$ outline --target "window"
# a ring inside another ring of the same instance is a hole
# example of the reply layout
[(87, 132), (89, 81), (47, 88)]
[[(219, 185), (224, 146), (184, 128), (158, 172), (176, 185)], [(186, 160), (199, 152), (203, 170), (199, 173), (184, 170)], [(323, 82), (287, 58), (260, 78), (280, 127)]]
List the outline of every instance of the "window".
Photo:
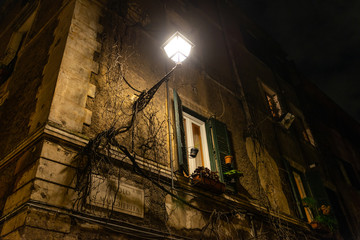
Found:
[(279, 118), (282, 114), (282, 112), (278, 98), (278, 96), (276, 94), (272, 95), (270, 95), (266, 93), (266, 96), (271, 114), (274, 118)]
[[(189, 172), (192, 173), (198, 166), (202, 166), (211, 169), (209, 157), (209, 153), (207, 144), (206, 135), (205, 122), (202, 121), (184, 112), (183, 114), (184, 128), (185, 139), (187, 152), (187, 157), (189, 164)], [(194, 147), (200, 150), (195, 158), (190, 157), (190, 149)]]
[[(294, 178), (296, 185), (300, 198), (301, 199), (305, 199), (303, 198), (307, 197), (303, 183), (301, 175), (296, 171), (291, 172), (293, 173)], [(314, 219), (314, 218), (310, 209), (308, 208), (310, 207), (304, 207), (305, 214), (308, 221), (308, 222), (312, 222)]]
[[(224, 157), (231, 154), (230, 141), (227, 129), (225, 124), (213, 118), (207, 119), (198, 115), (190, 110), (183, 111), (181, 100), (176, 91), (174, 89), (174, 106), (176, 131), (176, 135), (178, 154), (178, 162), (180, 170), (186, 175), (190, 174), (199, 166), (203, 166), (209, 168), (211, 171), (218, 172), (220, 180), (224, 182), (223, 173), (231, 169), (231, 166), (226, 166)], [(199, 151), (195, 159), (189, 156), (189, 152), (192, 147), (197, 147)]]
[(302, 118), (301, 119), (302, 129), (302, 133), (304, 140), (314, 146), (315, 146), (315, 143), (312, 133), (310, 129)]
[(267, 101), (268, 108), (273, 118), (279, 119), (282, 116), (283, 112), (283, 111), (281, 107), (278, 95), (268, 87), (264, 84), (262, 84), (263, 88), (265, 92), (266, 101)]

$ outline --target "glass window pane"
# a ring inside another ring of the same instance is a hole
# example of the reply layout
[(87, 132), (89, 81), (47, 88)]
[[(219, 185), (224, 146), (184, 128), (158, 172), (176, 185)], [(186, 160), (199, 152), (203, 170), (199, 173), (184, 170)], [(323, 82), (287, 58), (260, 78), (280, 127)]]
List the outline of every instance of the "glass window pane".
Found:
[[(293, 175), (299, 192), (301, 199), (305, 198), (306, 197), (306, 193), (304, 189), (303, 183), (302, 182), (301, 177), (298, 173), (294, 172), (293, 171)], [(311, 211), (308, 207), (304, 207), (304, 208), (306, 215), (307, 218), (309, 222), (312, 222), (313, 220), (313, 216)]]
[(196, 165), (197, 166), (204, 166), (203, 157), (203, 151), (201, 141), (200, 126), (197, 125), (193, 123), (192, 124), (193, 137), (194, 147), (198, 149), (199, 149), (199, 151), (195, 159)]

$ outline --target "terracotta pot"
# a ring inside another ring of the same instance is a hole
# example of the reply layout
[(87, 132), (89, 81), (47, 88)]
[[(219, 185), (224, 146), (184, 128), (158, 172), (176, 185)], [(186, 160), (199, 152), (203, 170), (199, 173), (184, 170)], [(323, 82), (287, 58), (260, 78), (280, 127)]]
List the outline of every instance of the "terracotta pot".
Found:
[(318, 229), (319, 227), (319, 223), (315, 221), (311, 222), (310, 224), (313, 230), (314, 229)]
[(225, 159), (224, 157), (225, 160), (226, 165), (227, 164), (231, 164), (232, 162), (233, 156), (227, 155), (229, 156), (225, 156)]

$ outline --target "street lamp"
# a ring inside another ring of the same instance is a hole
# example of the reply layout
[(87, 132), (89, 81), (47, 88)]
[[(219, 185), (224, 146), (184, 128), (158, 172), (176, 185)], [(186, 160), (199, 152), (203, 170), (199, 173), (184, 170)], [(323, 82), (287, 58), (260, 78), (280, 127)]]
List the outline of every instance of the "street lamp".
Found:
[[(175, 70), (177, 66), (181, 64), (189, 55), (194, 45), (193, 43), (180, 33), (176, 32), (164, 43), (162, 47), (166, 53), (168, 57), (177, 64), (166, 74), (165, 78), (168, 79), (169, 75)], [(170, 157), (171, 179), (171, 185), (172, 189), (174, 188), (173, 171), (173, 158), (172, 145), (171, 130), (170, 107), (170, 98), (168, 80), (166, 80), (167, 103), (168, 117), (168, 126), (169, 132), (168, 136), (170, 149)]]
[(179, 32), (177, 32), (171, 36), (163, 45), (163, 48), (169, 58), (175, 62), (177, 64), (179, 64), (185, 60), (189, 55), (191, 50), (194, 45), (192, 44), (190, 40), (189, 40)]

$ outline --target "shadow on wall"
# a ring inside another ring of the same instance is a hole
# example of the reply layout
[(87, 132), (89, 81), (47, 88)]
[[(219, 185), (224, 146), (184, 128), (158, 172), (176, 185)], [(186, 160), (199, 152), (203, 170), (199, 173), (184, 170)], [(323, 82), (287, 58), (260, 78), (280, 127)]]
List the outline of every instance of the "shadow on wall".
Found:
[(273, 210), (278, 210), (286, 214), (290, 214), (289, 204), (285, 195), (282, 188), (281, 180), (278, 167), (275, 161), (266, 150), (261, 146), (259, 142), (255, 140), (250, 138), (246, 138), (246, 147), (248, 156), (253, 166), (256, 170), (260, 179), (260, 183), (266, 194), (269, 200), (270, 205)]

